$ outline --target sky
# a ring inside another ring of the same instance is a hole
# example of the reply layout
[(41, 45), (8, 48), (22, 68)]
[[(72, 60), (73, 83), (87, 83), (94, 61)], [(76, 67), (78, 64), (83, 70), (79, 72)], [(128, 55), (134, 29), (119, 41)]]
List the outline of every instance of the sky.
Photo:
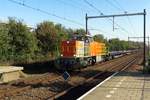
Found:
[[(37, 24), (43, 21), (51, 21), (57, 23), (59, 23), (68, 28), (72, 28), (75, 29), (80, 28), (84, 28), (85, 30), (85, 14), (87, 13), (88, 16), (95, 16), (100, 15), (100, 12), (104, 14), (105, 15), (117, 14), (132, 13), (143, 12), (143, 9), (146, 9), (147, 14), (146, 17), (146, 32), (147, 36), (150, 36), (150, 0), (0, 0), (0, 21), (4, 22), (7, 21), (8, 16), (9, 17), (15, 17), (19, 19), (21, 19), (28, 25), (32, 27), (36, 27)], [(134, 16), (130, 17), (122, 17), (116, 18), (114, 19), (115, 25), (114, 23), (115, 31), (113, 31), (112, 18), (108, 19), (109, 18), (97, 19), (90, 19), (88, 22), (88, 28), (91, 35), (99, 34), (103, 34), (106, 38), (119, 38), (123, 40), (127, 40), (129, 36), (130, 37), (139, 37), (143, 36), (143, 16)], [(36, 10), (34, 10), (12, 2), (10, 1), (16, 1), (30, 6), (31, 7), (42, 10), (43, 11), (47, 13), (43, 13)], [(134, 39), (134, 41), (141, 41), (141, 39)], [(69, 21), (63, 20), (65, 19), (69, 19)]]

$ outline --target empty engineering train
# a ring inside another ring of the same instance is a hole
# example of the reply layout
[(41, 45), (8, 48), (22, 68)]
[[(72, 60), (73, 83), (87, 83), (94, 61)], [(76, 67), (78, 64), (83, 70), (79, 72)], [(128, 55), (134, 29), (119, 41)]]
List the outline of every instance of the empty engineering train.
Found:
[(61, 44), (61, 56), (57, 63), (58, 64), (59, 62), (59, 66), (56, 67), (59, 69), (63, 69), (68, 70), (79, 69), (85, 67), (89, 65), (93, 65), (98, 62), (109, 60), (114, 58), (114, 56), (122, 54), (120, 53), (122, 52), (118, 53), (119, 52), (112, 53), (108, 53), (107, 47), (106, 47), (105, 43), (101, 43), (94, 41), (92, 37), (88, 35), (84, 36), (81, 36), (77, 34), (75, 34), (70, 40), (62, 41)]

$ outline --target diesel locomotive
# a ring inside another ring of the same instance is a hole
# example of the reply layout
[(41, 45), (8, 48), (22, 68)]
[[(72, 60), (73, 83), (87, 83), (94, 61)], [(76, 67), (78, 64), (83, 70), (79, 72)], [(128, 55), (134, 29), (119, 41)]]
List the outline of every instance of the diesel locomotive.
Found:
[(101, 43), (94, 41), (92, 37), (88, 35), (83, 35), (83, 36), (76, 34), (69, 40), (66, 40), (61, 42), (61, 56), (59, 60), (59, 67), (57, 68), (61, 69), (70, 70), (84, 67), (89, 65), (93, 65), (98, 62), (100, 62), (104, 60), (105, 60), (108, 55), (107, 56), (107, 51), (105, 43)]

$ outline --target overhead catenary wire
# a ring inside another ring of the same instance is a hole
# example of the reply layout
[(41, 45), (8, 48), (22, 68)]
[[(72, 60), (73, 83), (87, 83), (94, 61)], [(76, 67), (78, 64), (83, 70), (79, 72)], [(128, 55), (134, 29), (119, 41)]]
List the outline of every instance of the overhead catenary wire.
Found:
[[(57, 0), (57, 2), (60, 2), (64, 4), (68, 4), (67, 5), (75, 8), (76, 7), (79, 9), (83, 10), (81, 7), (77, 7), (77, 6), (64, 1), (65, 0)], [(90, 27), (89, 31), (90, 30), (94, 30), (105, 33), (109, 33), (104, 31), (103, 30)], [(72, 1), (79, 4), (80, 5), (79, 3), (72, 0), (70, 1)], [(86, 11), (84, 8), (84, 11), (90, 12), (86, 9)], [(101, 12), (100, 9), (99, 12)], [(103, 14), (102, 13), (102, 15), (103, 15)]]
[(64, 4), (76, 9), (76, 8), (82, 10), (82, 12), (86, 11), (87, 12), (91, 12), (89, 10), (82, 8), (79, 6), (75, 5), (71, 3), (69, 3), (63, 0), (56, 0), (56, 1)]
[[(91, 12), (92, 9), (88, 6), (83, 3), (79, 0), (68, 0), (73, 3), (74, 1), (74, 4), (80, 6), (81, 8), (81, 5), (84, 9), (88, 11), (88, 13), (92, 13)], [(93, 11), (95, 11), (94, 9)], [(78, 1), (79, 1), (79, 2), (78, 3)]]
[[(125, 12), (123, 13), (127, 13), (127, 12), (120, 4), (117, 0), (112, 0), (119, 6), (117, 6), (110, 1), (111, 0), (106, 0), (106, 2), (115, 8), (119, 10)], [(129, 16), (127, 16), (127, 18), (128, 22), (131, 27), (133, 33), (134, 35), (135, 31), (132, 23)]]
[[(96, 10), (101, 14), (99, 15), (104, 15), (104, 13), (100, 10), (87, 0), (82, 0), (91, 7)], [(129, 33), (127, 30), (120, 25), (116, 23), (114, 24), (117, 25), (120, 29), (126, 33)], [(113, 20), (108, 18), (107, 19), (112, 22), (110, 23), (113, 24)]]
[[(133, 33), (136, 33), (134, 29), (133, 23), (131, 21), (129, 16), (127, 16), (128, 22), (129, 22), (131, 27), (133, 31)], [(120, 7), (125, 13), (127, 12), (120, 4), (117, 0), (114, 0)]]
[[(107, 32), (106, 32), (100, 29), (95, 29), (97, 28), (90, 27), (89, 31), (90, 30), (94, 30), (105, 33), (109, 33)], [(75, 5), (71, 4), (68, 3), (63, 1), (64, 0), (58, 0), (56, 1), (61, 2), (70, 6), (74, 6), (75, 8)], [(95, 7), (94, 9), (98, 10), (99, 14), (100, 12), (102, 16), (104, 14), (102, 13), (101, 12), (101, 11)], [(92, 4), (90, 5), (93, 7), (94, 7)], [(77, 9), (81, 9), (83, 8), (79, 8)], [(87, 2), (88, 4), (88, 1)], [(76, 1), (76, 3), (77, 3), (77, 2)], [(90, 3), (89, 2), (89, 4), (90, 4)], [(88, 12), (89, 12), (89, 11), (88, 10)]]
[(85, 3), (89, 5), (89, 6), (93, 8), (97, 11), (102, 15), (103, 15), (102, 11), (97, 8), (92, 4), (88, 1), (86, 0), (84, 0)]
[[(104, 15), (104, 13), (100, 10), (97, 8), (92, 4), (88, 1), (86, 0), (84, 0), (84, 2), (96, 10), (102, 15)], [(130, 33), (128, 31), (119, 25), (120, 24), (115, 23), (119, 28), (125, 32)], [(110, 20), (112, 25), (113, 24), (113, 20), (108, 18), (109, 22)]]
[[(23, 1), (21, 2), (14, 0), (7, 0), (13, 3), (17, 4), (24, 7), (37, 11), (41, 13), (45, 13), (44, 14), (58, 18), (62, 20), (64, 20), (78, 25), (84, 27), (84, 24), (76, 22), (76, 21), (63, 17), (57, 15), (46, 11), (38, 8), (33, 7), (27, 4)], [(104, 31), (100, 30), (98, 31), (102, 32)], [(91, 26), (91, 28), (92, 28), (92, 27)]]
[[(122, 10), (122, 9), (114, 4), (110, 1), (109, 0), (105, 0), (106, 2), (112, 6), (117, 9)], [(116, 0), (114, 0), (114, 1), (115, 1)]]
[(21, 2), (14, 0), (7, 0), (9, 1), (16, 4), (20, 5), (33, 10), (46, 14), (60, 19), (63, 20), (70, 22), (83, 27), (85, 25), (83, 24), (78, 22), (64, 17), (62, 17), (53, 13), (48, 12), (38, 8), (36, 8), (24, 3), (25, 2)]

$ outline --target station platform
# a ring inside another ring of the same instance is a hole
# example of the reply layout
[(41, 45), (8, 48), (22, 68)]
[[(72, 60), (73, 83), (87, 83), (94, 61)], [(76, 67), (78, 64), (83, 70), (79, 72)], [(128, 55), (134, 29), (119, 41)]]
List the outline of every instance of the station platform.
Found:
[(20, 77), (20, 71), (23, 70), (23, 67), (9, 66), (0, 66), (0, 83), (8, 82), (14, 80), (21, 78)]
[(101, 84), (101, 83), (99, 84), (95, 87), (79, 98), (77, 99), (80, 100), (150, 100), (150, 75), (145, 75), (139, 72), (120, 72), (122, 73), (118, 73)]

